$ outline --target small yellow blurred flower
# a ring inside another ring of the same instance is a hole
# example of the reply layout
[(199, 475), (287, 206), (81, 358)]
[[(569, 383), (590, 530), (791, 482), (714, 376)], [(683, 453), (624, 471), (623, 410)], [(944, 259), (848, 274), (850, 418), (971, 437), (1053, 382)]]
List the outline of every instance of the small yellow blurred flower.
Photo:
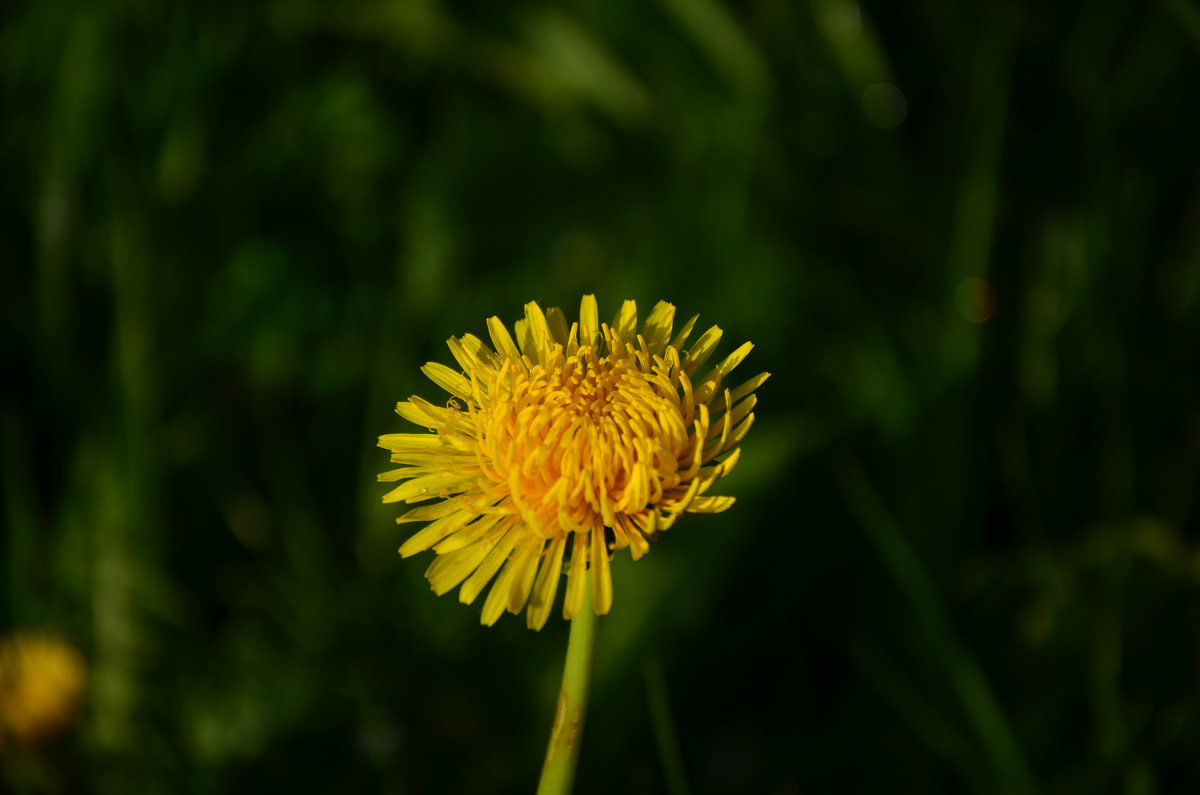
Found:
[(378, 442), (402, 468), (380, 474), (380, 481), (406, 481), (383, 497), (384, 502), (442, 500), (407, 511), (399, 522), (431, 522), (400, 547), (404, 557), (432, 548), (438, 555), (425, 574), (438, 595), (461, 585), (460, 600), (470, 604), (490, 582), (481, 620), (490, 626), (505, 611), (527, 610), (527, 626), (539, 630), (547, 620), (563, 572), (567, 579), (562, 615), (571, 620), (583, 607), (585, 582), (589, 581), (594, 612), (607, 614), (613, 601), (609, 560), (612, 551), (627, 548), (635, 560), (647, 553), (650, 542), (685, 513), (715, 513), (729, 508), (734, 497), (706, 495), (709, 489), (736, 465), (739, 444), (754, 421), (755, 391), (769, 376), (764, 372), (731, 389), (723, 381), (753, 347), (748, 342), (702, 373), (723, 332), (714, 325), (686, 348), (696, 316), (674, 332), (675, 306), (659, 301), (639, 329), (636, 302), (626, 300), (611, 324), (600, 323), (595, 297), (583, 297), (578, 321), (569, 324), (562, 310), (528, 303), (513, 336), (496, 316), (486, 322), (492, 346), (471, 334), (447, 341), (460, 371), (435, 362), (425, 365), (424, 374), (452, 396), (444, 407), (415, 396), (397, 405), (397, 414), (430, 432), (386, 434)]
[(72, 646), (51, 634), (15, 633), (0, 639), (0, 749), (8, 738), (24, 745), (33, 746), (51, 738), (69, 725), (75, 714), (85, 685), (86, 668), (82, 657)]

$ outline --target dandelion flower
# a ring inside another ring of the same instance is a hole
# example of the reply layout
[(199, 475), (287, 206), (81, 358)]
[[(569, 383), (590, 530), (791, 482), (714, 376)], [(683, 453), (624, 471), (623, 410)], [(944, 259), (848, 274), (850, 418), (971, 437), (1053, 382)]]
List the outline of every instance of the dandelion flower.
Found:
[(69, 725), (74, 716), (84, 687), (85, 665), (78, 652), (61, 639), (50, 635), (19, 633), (0, 639), (0, 748), (6, 735), (30, 747), (49, 739)]
[(492, 346), (470, 333), (447, 341), (461, 371), (432, 361), (422, 371), (452, 397), (442, 406), (415, 396), (397, 405), (397, 414), (428, 432), (386, 434), (378, 441), (402, 467), (379, 475), (379, 481), (404, 481), (382, 498), (384, 502), (429, 503), (409, 510), (397, 522), (430, 522), (399, 548), (404, 557), (431, 549), (437, 554), (425, 575), (439, 596), (461, 585), (460, 600), (470, 605), (490, 582), (481, 622), (491, 626), (506, 609), (516, 614), (527, 607), (527, 626), (540, 630), (549, 616), (562, 575), (567, 578), (562, 616), (570, 620), (582, 609), (588, 580), (595, 614), (607, 614), (613, 601), (610, 567), (611, 552), (628, 548), (634, 561), (646, 554), (652, 541), (685, 513), (716, 513), (731, 507), (734, 497), (709, 495), (708, 490), (737, 464), (740, 443), (753, 423), (754, 392), (769, 376), (764, 372), (731, 389), (723, 381), (753, 348), (747, 342), (701, 375), (723, 332), (714, 325), (685, 350), (697, 318), (693, 317), (672, 337), (675, 306), (659, 301), (639, 331), (635, 301), (626, 301), (611, 324), (600, 323), (595, 297), (583, 297), (578, 322), (568, 323), (563, 311), (529, 302), (513, 336), (496, 316), (486, 322)]

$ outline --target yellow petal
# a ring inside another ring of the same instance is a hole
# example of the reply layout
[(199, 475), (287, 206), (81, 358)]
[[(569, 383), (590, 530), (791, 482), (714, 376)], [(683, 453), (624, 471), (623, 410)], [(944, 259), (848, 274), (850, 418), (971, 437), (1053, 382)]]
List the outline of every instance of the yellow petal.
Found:
[(407, 477), (414, 477), (421, 473), (421, 468), (410, 466), (377, 474), (377, 482), (391, 482), (403, 479)]
[(511, 565), (516, 566), (507, 602), (507, 609), (514, 614), (523, 609), (526, 603), (537, 572), (537, 565), (546, 542), (540, 539), (532, 539), (523, 546), (517, 553)]
[(690, 318), (678, 332), (671, 342), (671, 347), (678, 349), (682, 347), (691, 334), (698, 319), (699, 315), (695, 315)]
[(399, 402), (396, 406), (396, 413), (409, 422), (426, 427), (433, 425), (436, 421), (430, 417), (419, 407), (410, 402)]
[(500, 533), (496, 531), (498, 526), (507, 516), (502, 514), (485, 514), (480, 516), (473, 522), (465, 526), (456, 533), (442, 541), (435, 548), (435, 552), (441, 555), (450, 553), (483, 539), (488, 542), (488, 549), (499, 537)]
[(637, 327), (637, 313), (636, 302), (632, 300), (625, 300), (612, 325), (613, 330), (617, 333), (622, 342), (628, 343), (633, 341), (636, 337)]
[(490, 546), (481, 540), (448, 554), (439, 554), (427, 569), (425, 575), (435, 593), (440, 596), (450, 591), (460, 583), (471, 573), (476, 570), (490, 550)]
[(536, 364), (543, 363), (544, 358), (543, 354), (548, 352), (550, 337), (550, 333), (546, 317), (539, 305), (535, 302), (530, 302), (525, 305), (525, 311), (524, 340), (519, 333), (518, 338), (522, 352), (528, 356)]
[(675, 306), (665, 301), (659, 301), (655, 306), (645, 321), (643, 334), (649, 350), (653, 354), (661, 354), (670, 338), (675, 312)]
[(550, 614), (554, 599), (562, 574), (562, 561), (566, 545), (567, 535), (563, 534), (553, 540), (543, 562), (534, 587), (527, 614), (527, 625), (530, 629), (539, 630), (543, 627)]
[(693, 414), (695, 410), (695, 398), (690, 379), (687, 373), (681, 371), (679, 374), (679, 380), (680, 388), (683, 393), (680, 403), (683, 423), (689, 426), (693, 421)]
[(455, 396), (466, 400), (470, 398), (472, 391), (471, 382), (459, 372), (453, 370), (445, 365), (435, 362), (429, 362), (421, 369), (433, 382), (446, 391)]
[(466, 524), (472, 515), (464, 511), (459, 511), (453, 514), (441, 518), (429, 524), (407, 540), (399, 549), (399, 554), (405, 558), (428, 549)]
[(715, 369), (723, 376), (728, 374), (739, 364), (745, 359), (754, 346), (752, 342), (746, 342), (723, 360)]
[(696, 498), (699, 494), (702, 483), (697, 479), (692, 479), (685, 493), (676, 498), (675, 502), (667, 506), (667, 510), (671, 513), (676, 515), (685, 511)]
[(557, 307), (553, 307), (547, 310), (546, 316), (550, 334), (550, 340), (566, 347), (569, 340), (569, 333), (566, 318), (562, 310)]
[(406, 450), (427, 450), (431, 448), (448, 447), (449, 443), (438, 435), (427, 433), (397, 433), (381, 435), (377, 446), (395, 452)]
[(563, 614), (564, 619), (570, 620), (574, 618), (582, 607), (584, 599), (584, 590), (587, 579), (587, 572), (586, 568), (588, 533), (573, 533), (572, 555), (566, 592), (564, 597)]
[(538, 361), (536, 347), (533, 342), (529, 327), (528, 321), (524, 318), (519, 318), (513, 323), (514, 334), (518, 347), (522, 354), (536, 364)]
[(735, 446), (741, 442), (747, 434), (755, 419), (755, 415), (752, 413), (746, 416), (744, 420), (735, 427), (724, 444), (722, 452)]
[(771, 374), (767, 372), (763, 372), (750, 379), (732, 390), (731, 394), (731, 398), (735, 403), (747, 395), (753, 392), (767, 380)]
[(723, 411), (717, 423), (712, 426), (705, 438), (705, 454), (703, 460), (705, 464), (718, 455), (722, 450), (726, 449), (725, 445), (729, 438), (732, 427), (732, 420), (730, 411)]
[(684, 370), (687, 374), (691, 375), (706, 362), (715, 350), (723, 332), (718, 326), (712, 326), (697, 341), (687, 353), (687, 359), (684, 363)]
[(504, 563), (516, 543), (519, 535), (518, 528), (512, 524), (510, 519), (510, 523), (504, 535), (491, 550), (483, 562), (467, 580), (460, 591), (460, 601), (465, 604), (471, 604)]
[(434, 520), (466, 508), (472, 499), (478, 495), (470, 494), (458, 496), (431, 504), (414, 507), (396, 519), (396, 523), (404, 523)]
[(741, 448), (734, 447), (726, 458), (720, 462), (721, 472), (721, 477), (725, 477), (733, 470), (740, 459), (741, 453)]
[(498, 354), (503, 358), (520, 361), (521, 356), (519, 351), (507, 329), (498, 317), (494, 316), (488, 319), (487, 324), (490, 336)]
[(404, 500), (417, 502), (447, 496), (452, 493), (461, 491), (475, 483), (479, 479), (476, 473), (457, 471), (451, 471), (427, 475), (410, 480), (385, 495), (381, 500), (385, 503), (395, 502)]
[(514, 577), (517, 571), (517, 565), (515, 559), (509, 559), (503, 569), (493, 583), (484, 604), (481, 616), (481, 623), (488, 626), (493, 625), (504, 611), (507, 602)]
[(732, 411), (732, 420), (735, 424), (740, 422), (747, 415), (753, 410), (757, 403), (757, 396), (752, 394), (736, 405)]
[(425, 477), (434, 474), (448, 474), (452, 472), (458, 474), (479, 473), (479, 467), (475, 460), (458, 453), (429, 454), (409, 453), (397, 453), (390, 458), (398, 464), (414, 464), (409, 466), (387, 472), (380, 472), (376, 478), (381, 483), (389, 483), (404, 479)]
[(681, 469), (679, 473), (680, 477), (686, 480), (694, 476), (699, 470), (703, 462), (704, 445), (709, 427), (709, 415), (707, 406), (702, 404), (698, 408), (698, 416), (695, 421), (693, 431), (690, 436), (691, 446), (680, 458), (679, 465), (687, 464), (686, 469)]
[(467, 333), (463, 338), (451, 337), (447, 342), (452, 354), (462, 369), (466, 372), (495, 366), (497, 357), (478, 337)]
[(597, 302), (594, 295), (586, 295), (581, 299), (579, 329), (580, 344), (593, 346), (597, 345), (597, 336), (600, 330), (600, 326)]
[(687, 510), (692, 513), (716, 513), (724, 511), (734, 504), (735, 498), (731, 496), (707, 496), (695, 498)]
[(639, 527), (625, 515), (623, 514), (618, 516), (618, 521), (624, 532), (630, 551), (631, 556), (633, 560), (638, 560), (648, 552), (649, 544), (645, 536)]

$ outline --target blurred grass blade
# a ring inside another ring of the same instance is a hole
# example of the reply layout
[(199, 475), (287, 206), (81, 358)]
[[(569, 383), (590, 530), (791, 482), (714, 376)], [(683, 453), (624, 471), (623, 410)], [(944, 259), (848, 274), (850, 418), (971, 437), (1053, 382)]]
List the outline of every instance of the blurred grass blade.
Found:
[(847, 504), (908, 602), (917, 626), (922, 633), (933, 658), (940, 660), (976, 738), (987, 754), (1006, 792), (1035, 793), (1037, 788), (1013, 733), (981, 669), (970, 653), (957, 641), (946, 610), (933, 582), (898, 525), (888, 512), (860, 464), (855, 461), (843, 465), (837, 473), (839, 483)]
[(731, 83), (747, 94), (755, 96), (763, 95), (769, 87), (767, 67), (756, 46), (748, 39), (723, 5), (715, 0), (661, 0), (687, 34), (692, 38), (713, 64)]
[(964, 783), (976, 791), (986, 778), (980, 768), (977, 751), (964, 737), (952, 719), (923, 697), (915, 684), (905, 678), (878, 643), (869, 637), (861, 636), (852, 639), (849, 648), (850, 657), (865, 678), (892, 706), (906, 721), (918, 738), (939, 757), (957, 769)]
[(670, 704), (669, 694), (661, 660), (656, 657), (647, 660), (642, 667), (653, 729), (668, 794), (673, 795), (688, 795), (691, 791), (687, 782), (680, 747)]

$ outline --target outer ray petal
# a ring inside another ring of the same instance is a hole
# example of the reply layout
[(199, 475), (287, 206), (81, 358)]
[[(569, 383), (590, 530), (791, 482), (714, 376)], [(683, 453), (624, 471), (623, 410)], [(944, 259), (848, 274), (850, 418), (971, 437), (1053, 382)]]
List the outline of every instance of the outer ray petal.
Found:
[(479, 338), (467, 333), (463, 338), (451, 337), (447, 343), (453, 356), (463, 370), (468, 373), (476, 369), (495, 366), (497, 356)]
[(557, 343), (566, 347), (569, 340), (569, 330), (565, 315), (559, 307), (552, 307), (547, 310), (546, 317), (549, 329), (551, 341)]
[(503, 612), (510, 595), (513, 580), (517, 572), (517, 565), (514, 559), (509, 559), (500, 573), (493, 582), (481, 613), (481, 623), (488, 626), (493, 625)]
[(612, 327), (624, 342), (630, 342), (635, 338), (637, 330), (637, 313), (636, 302), (632, 300), (626, 300), (612, 323)]
[(545, 542), (538, 538), (531, 538), (517, 552), (511, 565), (516, 566), (507, 604), (508, 612), (517, 613), (524, 608), (537, 572), (538, 564)]
[(718, 372), (723, 376), (728, 374), (739, 364), (745, 359), (754, 346), (752, 342), (746, 342), (725, 358), (715, 369)]
[(757, 375), (735, 388), (731, 392), (731, 398), (735, 403), (747, 395), (752, 393), (770, 377), (770, 373), (764, 372)]
[(496, 350), (500, 357), (517, 361), (521, 360), (521, 355), (508, 330), (498, 317), (493, 316), (486, 321), (489, 333)]
[(698, 320), (699, 315), (694, 315), (686, 322), (673, 339), (670, 344), (670, 348), (681, 349), (692, 332)]
[(399, 554), (403, 557), (408, 557), (418, 552), (425, 551), (444, 538), (462, 527), (473, 516), (463, 511), (459, 511), (432, 522), (407, 540), (399, 549)]
[(490, 546), (480, 539), (469, 546), (447, 553), (436, 556), (426, 571), (425, 575), (435, 593), (440, 596), (448, 592), (458, 585), (479, 566), (490, 550)]
[(449, 471), (417, 477), (394, 489), (383, 497), (383, 503), (403, 501), (421, 501), (438, 497), (445, 497), (454, 492), (462, 491), (474, 484), (478, 477), (475, 472)]
[(580, 345), (594, 345), (600, 329), (600, 323), (597, 303), (594, 295), (584, 295), (581, 301), (579, 326)]
[(460, 373), (453, 370), (445, 365), (434, 362), (429, 362), (421, 369), (434, 383), (456, 397), (469, 400), (472, 390), (470, 381)]
[(451, 446), (447, 440), (441, 437), (427, 433), (397, 433), (393, 434), (386, 434), (379, 437), (379, 446), (392, 451), (413, 450), (419, 450), (423, 451), (433, 448), (447, 448)]
[(721, 512), (728, 509), (735, 502), (735, 498), (731, 496), (707, 496), (705, 497), (700, 497), (694, 500), (688, 510), (690, 513), (714, 513)]
[(687, 357), (684, 366), (684, 371), (690, 375), (696, 372), (710, 357), (714, 351), (723, 333), (719, 327), (713, 325), (702, 335), (687, 353)]
[(543, 627), (550, 614), (557, 589), (562, 576), (562, 563), (568, 535), (564, 534), (554, 539), (550, 544), (533, 590), (527, 614), (527, 625), (530, 629), (539, 630)]
[(539, 305), (535, 302), (530, 302), (525, 305), (525, 330), (527, 339), (523, 341), (518, 337), (522, 351), (536, 364), (544, 363), (542, 353), (547, 351), (551, 340), (550, 329), (545, 315)]
[(501, 540), (491, 549), (484, 560), (465, 582), (460, 591), (460, 601), (466, 604), (471, 604), (504, 563), (518, 540), (519, 532), (517, 523), (511, 523)]
[(440, 555), (447, 554), (480, 541), (486, 543), (489, 549), (500, 536), (498, 525), (502, 525), (506, 516), (501, 514), (486, 514), (479, 517), (450, 536), (438, 543), (434, 550)]
[(665, 301), (660, 301), (655, 306), (645, 321), (644, 330), (644, 336), (650, 352), (654, 354), (660, 354), (664, 349), (671, 335), (675, 310), (675, 306)]
[(396, 519), (396, 523), (403, 523), (429, 521), (466, 509), (472, 500), (476, 498), (475, 494), (468, 493), (430, 504), (418, 506), (410, 509)]
[(567, 620), (573, 619), (582, 607), (587, 578), (587, 563), (589, 533), (573, 533), (573, 538), (571, 564), (568, 576), (567, 588), (563, 608), (563, 617)]

